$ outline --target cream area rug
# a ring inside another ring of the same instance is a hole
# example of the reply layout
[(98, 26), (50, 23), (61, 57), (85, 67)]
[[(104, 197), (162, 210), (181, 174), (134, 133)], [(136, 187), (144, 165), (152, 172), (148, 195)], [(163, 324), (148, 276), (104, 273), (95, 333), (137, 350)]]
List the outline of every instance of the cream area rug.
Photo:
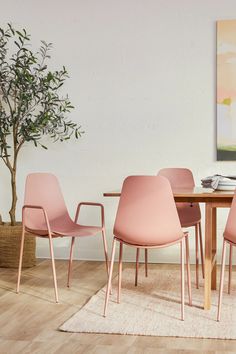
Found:
[[(103, 318), (103, 312), (106, 286), (99, 291), (74, 315), (59, 328), (61, 331), (76, 332), (122, 334), (184, 337), (207, 338), (230, 339), (236, 339), (236, 287), (232, 287), (231, 295), (227, 295), (227, 272), (225, 275), (225, 283), (222, 306), (221, 321), (217, 323), (216, 319), (218, 298), (218, 291), (212, 291), (212, 307), (210, 311), (203, 311), (203, 283), (201, 283), (200, 288), (196, 289), (194, 282), (196, 273), (192, 270), (192, 288), (193, 304), (191, 308), (187, 303), (188, 299), (186, 284), (185, 291), (185, 297), (186, 301), (185, 312), (185, 321), (180, 321), (180, 271), (176, 270), (164, 270), (156, 264), (155, 269), (150, 269), (148, 277), (145, 279), (143, 267), (139, 270), (139, 283), (137, 287), (134, 286), (134, 269), (127, 268), (123, 271), (122, 280), (121, 303), (116, 303), (117, 287), (117, 276), (113, 281), (113, 292), (110, 298), (107, 317)], [(201, 280), (200, 271), (199, 274)]]

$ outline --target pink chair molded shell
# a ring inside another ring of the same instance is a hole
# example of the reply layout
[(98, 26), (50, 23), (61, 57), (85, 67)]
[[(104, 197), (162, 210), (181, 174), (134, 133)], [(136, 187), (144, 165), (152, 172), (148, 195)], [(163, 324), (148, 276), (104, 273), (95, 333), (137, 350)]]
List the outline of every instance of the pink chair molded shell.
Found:
[[(177, 210), (182, 228), (195, 227), (196, 258), (196, 287), (199, 288), (199, 282), (198, 267), (199, 263), (198, 246), (200, 240), (200, 249), (202, 268), (202, 274), (204, 279), (204, 261), (203, 246), (201, 224), (201, 215), (200, 208), (198, 203), (176, 203)], [(191, 189), (195, 187), (194, 179), (192, 173), (189, 169), (183, 168), (164, 168), (159, 171), (158, 175), (161, 176), (166, 177), (169, 181), (171, 185), (172, 189)], [(138, 277), (139, 250), (137, 248), (136, 261), (136, 266), (135, 285), (137, 285)], [(148, 272), (147, 267), (148, 257), (147, 250), (145, 250), (145, 272), (147, 277)]]
[[(52, 239), (54, 237), (61, 237), (68, 236), (72, 237), (71, 244), (67, 286), (69, 286), (71, 271), (75, 237), (79, 237), (95, 235), (100, 231), (102, 234), (107, 271), (108, 273), (108, 266), (107, 247), (105, 233), (104, 208), (102, 204), (98, 203), (82, 202), (78, 204), (74, 221), (70, 218), (57, 178), (53, 175), (49, 173), (32, 173), (27, 176), (25, 188), (25, 199), (22, 211), (22, 222), (23, 226), (19, 265), (17, 287), (17, 293), (19, 291), (23, 251), (25, 230), (36, 236), (45, 237), (49, 238), (49, 244), (52, 262), (52, 266), (54, 282), (55, 294), (56, 302), (58, 302), (57, 284)], [(95, 206), (100, 208), (101, 212), (101, 226), (81, 225), (77, 223), (81, 206)]]
[[(200, 249), (202, 268), (202, 274), (204, 279), (204, 259), (203, 246), (201, 226), (201, 215), (200, 208), (198, 203), (176, 203), (176, 205), (182, 228), (195, 227), (195, 232), (196, 254), (196, 286), (198, 289), (199, 285), (198, 266), (199, 262), (198, 247), (198, 239), (200, 242)], [(192, 172), (186, 168), (164, 168), (159, 171), (158, 174), (167, 178), (170, 182), (172, 189), (190, 189), (195, 187), (195, 184)]]
[(186, 250), (188, 269), (187, 267), (189, 294), (189, 301), (191, 305), (191, 292), (190, 275), (188, 251), (188, 235), (183, 233), (181, 227), (169, 181), (165, 177), (159, 176), (131, 176), (126, 178), (123, 184), (122, 190), (113, 231), (114, 235), (110, 269), (104, 309), (104, 317), (106, 314), (110, 291), (115, 252), (116, 242), (120, 242), (118, 288), (118, 302), (120, 302), (122, 261), (123, 243), (135, 247), (148, 249), (149, 248), (157, 248), (164, 247), (179, 243), (181, 252), (181, 319), (184, 320), (184, 242), (186, 242)]
[[(194, 179), (192, 173), (189, 169), (183, 168), (164, 168), (159, 171), (158, 174), (159, 175), (166, 177), (169, 181), (173, 189), (190, 189), (195, 187)], [(201, 219), (201, 215), (200, 208), (198, 203), (176, 203), (177, 209), (182, 227), (187, 227), (195, 225), (199, 223)]]
[[(144, 176), (140, 177), (128, 177), (123, 186), (113, 233), (117, 238), (121, 238), (124, 242), (146, 246), (160, 246), (175, 242), (180, 239), (183, 235), (170, 185), (165, 178), (153, 178), (153, 176)], [(164, 223), (162, 219), (169, 220), (169, 223)]]

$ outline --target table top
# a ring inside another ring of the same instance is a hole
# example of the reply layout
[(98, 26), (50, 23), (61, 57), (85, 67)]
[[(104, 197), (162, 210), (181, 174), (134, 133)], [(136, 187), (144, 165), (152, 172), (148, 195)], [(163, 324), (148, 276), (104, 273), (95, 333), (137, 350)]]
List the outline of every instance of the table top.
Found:
[[(231, 202), (233, 198), (234, 192), (233, 190), (229, 191), (215, 191), (212, 189), (199, 187), (195, 187), (195, 188), (188, 189), (190, 188), (182, 189), (184, 188), (178, 189), (173, 189), (173, 193), (174, 195), (175, 201), (180, 202), (184, 201), (185, 202), (205, 202), (203, 203), (210, 202)], [(120, 197), (121, 193), (120, 191), (112, 191), (110, 192), (104, 192), (103, 195), (105, 197)]]

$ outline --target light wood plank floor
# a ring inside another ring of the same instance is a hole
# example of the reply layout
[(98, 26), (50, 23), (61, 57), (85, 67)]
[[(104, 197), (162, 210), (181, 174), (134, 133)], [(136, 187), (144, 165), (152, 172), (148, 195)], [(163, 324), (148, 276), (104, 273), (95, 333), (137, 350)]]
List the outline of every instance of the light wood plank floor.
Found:
[[(73, 334), (60, 332), (56, 329), (80, 308), (95, 293), (106, 283), (106, 274), (104, 264), (100, 262), (74, 261), (72, 285), (70, 289), (66, 288), (67, 261), (56, 261), (59, 291), (59, 304), (54, 303), (54, 296), (50, 260), (38, 261), (37, 266), (23, 271), (20, 292), (19, 296), (15, 293), (16, 275), (16, 270), (0, 268), (0, 354), (23, 353), (42, 353), (46, 354), (57, 353), (63, 354), (82, 353), (95, 353), (99, 354), (116, 353), (142, 354), (163, 353), (236, 353), (236, 341), (157, 337), (109, 335), (101, 334)], [(153, 267), (177, 267), (172, 265), (149, 265)]]

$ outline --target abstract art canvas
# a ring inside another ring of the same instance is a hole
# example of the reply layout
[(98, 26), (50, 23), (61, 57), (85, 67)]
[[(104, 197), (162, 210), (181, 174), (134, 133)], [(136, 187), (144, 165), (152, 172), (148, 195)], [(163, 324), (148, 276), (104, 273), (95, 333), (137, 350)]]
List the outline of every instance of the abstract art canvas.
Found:
[(217, 22), (217, 160), (236, 160), (236, 20), (221, 20)]

